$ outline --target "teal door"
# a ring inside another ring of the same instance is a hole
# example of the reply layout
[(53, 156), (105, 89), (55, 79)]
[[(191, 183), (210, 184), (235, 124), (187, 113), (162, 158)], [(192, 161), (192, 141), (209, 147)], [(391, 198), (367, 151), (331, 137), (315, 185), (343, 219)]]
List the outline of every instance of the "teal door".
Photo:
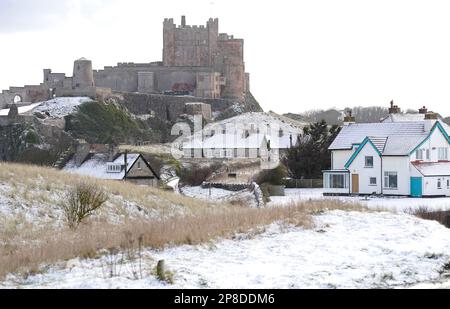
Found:
[(420, 177), (411, 177), (411, 196), (414, 197), (422, 197), (422, 178)]

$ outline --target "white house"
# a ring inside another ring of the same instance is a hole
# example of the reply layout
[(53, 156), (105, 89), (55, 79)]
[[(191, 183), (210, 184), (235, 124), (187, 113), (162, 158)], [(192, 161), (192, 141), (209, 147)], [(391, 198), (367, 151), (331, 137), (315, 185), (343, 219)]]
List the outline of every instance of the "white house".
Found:
[(426, 196), (450, 196), (450, 173), (449, 150), (450, 146), (449, 127), (437, 118), (437, 114), (427, 113), (421, 121), (387, 121), (380, 123), (347, 123), (338, 135), (329, 148), (332, 154), (332, 169), (324, 172), (324, 195), (378, 194), (419, 197)]
[(141, 154), (136, 153), (118, 154), (116, 156), (113, 160), (109, 160), (109, 154), (97, 153), (92, 153), (80, 164), (82, 165), (77, 164), (75, 158), (71, 159), (62, 170), (69, 172), (85, 176), (88, 176), (100, 179), (113, 180), (125, 180), (136, 184), (157, 187), (159, 183), (159, 177), (150, 165)]

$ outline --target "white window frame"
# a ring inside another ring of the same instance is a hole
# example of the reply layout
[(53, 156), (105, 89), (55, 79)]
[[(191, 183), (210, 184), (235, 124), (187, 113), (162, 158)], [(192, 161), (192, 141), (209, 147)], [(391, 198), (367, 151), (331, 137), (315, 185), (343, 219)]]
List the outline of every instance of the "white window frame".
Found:
[[(344, 173), (328, 173), (326, 174), (325, 175), (325, 188), (332, 189), (348, 189), (349, 187), (349, 185), (348, 174)], [(343, 179), (342, 183), (343, 187), (339, 186), (340, 187), (335, 187), (333, 181), (332, 183), (333, 176), (336, 176), (343, 177)]]
[[(377, 186), (377, 178), (375, 177), (370, 177), (369, 180), (369, 186)], [(373, 182), (372, 184), (372, 180), (375, 180), (374, 184)]]
[(442, 180), (443, 179), (439, 178), (437, 180), (437, 189), (440, 189), (438, 190), (442, 189)]
[[(384, 189), (389, 190), (398, 190), (398, 172), (390, 171), (385, 171), (384, 174)], [(396, 178), (396, 185), (395, 187), (391, 186), (390, 180), (389, 180), (391, 176), (395, 176)]]

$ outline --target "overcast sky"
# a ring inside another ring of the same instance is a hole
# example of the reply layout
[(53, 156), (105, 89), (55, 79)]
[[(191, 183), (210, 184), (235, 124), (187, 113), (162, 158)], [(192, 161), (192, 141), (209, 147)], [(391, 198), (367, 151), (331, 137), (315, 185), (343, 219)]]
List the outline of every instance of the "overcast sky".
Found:
[(0, 0), (0, 89), (42, 82), (42, 68), (48, 68), (71, 75), (73, 60), (82, 57), (91, 58), (95, 69), (121, 62), (146, 62), (162, 60), (162, 23), (164, 18), (172, 16), (179, 24), (181, 15), (186, 15), (188, 24), (205, 24), (208, 17), (218, 17), (220, 21), (220, 32), (226, 32), (245, 39), (245, 56), (247, 71), (251, 73), (251, 90), (265, 109), (283, 113), (333, 107), (387, 105), (392, 98), (403, 108), (417, 108), (424, 105), (445, 115), (450, 115), (450, 2), (435, 0), (342, 0), (278, 1), (227, 0)]

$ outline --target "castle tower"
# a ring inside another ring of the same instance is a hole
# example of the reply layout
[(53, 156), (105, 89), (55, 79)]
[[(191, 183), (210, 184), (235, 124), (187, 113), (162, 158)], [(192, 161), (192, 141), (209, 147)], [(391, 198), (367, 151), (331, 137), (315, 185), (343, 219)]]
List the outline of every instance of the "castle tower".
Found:
[(217, 18), (215, 19), (210, 18), (207, 23), (208, 35), (208, 45), (209, 49), (208, 53), (209, 61), (209, 66), (213, 66), (214, 65), (214, 61), (218, 51), (218, 47), (219, 25), (219, 21)]
[(92, 66), (92, 61), (82, 58), (75, 61), (74, 64), (73, 76), (72, 85), (74, 89), (85, 89), (95, 87)]
[(175, 64), (175, 34), (176, 26), (173, 19), (165, 19), (163, 25), (163, 62), (164, 66), (174, 66)]

